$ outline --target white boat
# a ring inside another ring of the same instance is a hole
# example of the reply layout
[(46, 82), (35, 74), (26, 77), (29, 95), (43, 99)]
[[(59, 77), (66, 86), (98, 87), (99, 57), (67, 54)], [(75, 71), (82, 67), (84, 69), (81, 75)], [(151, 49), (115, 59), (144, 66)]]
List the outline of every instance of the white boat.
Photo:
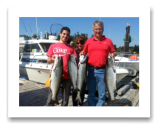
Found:
[(116, 83), (117, 83), (126, 76), (129, 75), (129, 70), (124, 68), (119, 68), (117, 67), (115, 68), (116, 72)]
[(19, 74), (21, 78), (22, 76), (31, 81), (37, 82), (45, 84), (50, 75), (50, 71), (52, 66), (52, 64), (47, 64), (47, 59), (48, 57), (46, 55), (49, 48), (51, 44), (57, 43), (60, 41), (56, 40), (56, 36), (49, 36), (49, 40), (45, 39), (31, 40), (26, 40), (23, 52), (19, 61)]
[[(126, 53), (122, 53), (120, 54), (115, 57), (115, 64), (117, 68), (123, 68), (128, 69), (130, 77), (131, 76), (135, 76), (139, 74), (139, 59), (137, 54), (130, 54)], [(127, 57), (124, 57), (125, 54)]]

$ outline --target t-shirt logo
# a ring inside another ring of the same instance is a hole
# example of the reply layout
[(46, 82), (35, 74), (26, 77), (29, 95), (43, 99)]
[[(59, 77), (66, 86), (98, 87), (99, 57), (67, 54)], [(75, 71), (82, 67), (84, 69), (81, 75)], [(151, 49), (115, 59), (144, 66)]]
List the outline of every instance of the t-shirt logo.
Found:
[(63, 49), (59, 47), (57, 47), (53, 49), (53, 53), (66, 53), (67, 51), (67, 49)]

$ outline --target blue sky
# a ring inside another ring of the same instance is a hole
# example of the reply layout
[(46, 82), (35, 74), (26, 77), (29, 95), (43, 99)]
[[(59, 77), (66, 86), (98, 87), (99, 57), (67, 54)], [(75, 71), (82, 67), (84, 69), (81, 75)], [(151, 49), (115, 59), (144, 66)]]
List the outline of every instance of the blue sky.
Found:
[[(104, 30), (103, 34), (107, 37), (110, 38), (117, 47), (122, 46), (124, 46), (124, 43), (123, 38), (125, 38), (125, 35), (127, 23), (131, 24), (130, 25), (130, 34), (133, 39), (134, 39), (130, 44), (130, 46), (139, 45), (139, 18), (137, 17), (37, 17), (37, 25), (39, 29), (39, 31), (38, 29), (39, 35), (41, 31), (44, 38), (45, 30), (49, 33), (51, 33), (50, 30), (51, 25), (55, 23), (58, 23), (64, 26), (65, 26), (69, 27), (71, 31), (71, 35), (73, 35), (78, 32), (79, 32), (79, 34), (83, 33), (87, 33), (88, 34), (88, 38), (90, 38), (93, 33), (92, 26), (93, 22), (97, 20), (101, 20), (104, 24)], [(19, 18), (19, 35), (26, 35), (26, 29), (30, 37), (33, 34), (31, 33), (37, 34), (36, 25), (36, 18), (34, 17), (23, 17)], [(59, 33), (61, 31), (59, 31), (61, 27), (53, 25), (51, 29), (52, 29), (52, 33), (55, 32)], [(23, 23), (22, 21), (23, 19)], [(24, 25), (23, 24), (24, 21)]]

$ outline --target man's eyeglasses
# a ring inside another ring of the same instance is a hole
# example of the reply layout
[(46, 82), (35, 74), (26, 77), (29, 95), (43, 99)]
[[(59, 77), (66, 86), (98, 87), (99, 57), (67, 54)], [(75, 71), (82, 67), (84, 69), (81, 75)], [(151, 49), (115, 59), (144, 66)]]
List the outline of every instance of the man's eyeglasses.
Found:
[(94, 29), (94, 31), (99, 31), (97, 30), (102, 31), (101, 27), (100, 29)]

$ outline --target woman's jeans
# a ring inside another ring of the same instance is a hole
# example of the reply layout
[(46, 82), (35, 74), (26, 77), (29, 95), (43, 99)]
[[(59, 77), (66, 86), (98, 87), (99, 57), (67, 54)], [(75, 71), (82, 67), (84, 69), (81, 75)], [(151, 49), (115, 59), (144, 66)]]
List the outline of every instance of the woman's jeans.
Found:
[[(88, 96), (88, 106), (104, 106), (105, 101), (106, 87), (106, 82), (105, 84), (104, 79), (105, 69), (95, 69), (92, 67), (88, 67), (87, 72), (87, 80)], [(97, 85), (98, 95), (98, 101), (96, 105), (95, 98), (96, 87)]]

